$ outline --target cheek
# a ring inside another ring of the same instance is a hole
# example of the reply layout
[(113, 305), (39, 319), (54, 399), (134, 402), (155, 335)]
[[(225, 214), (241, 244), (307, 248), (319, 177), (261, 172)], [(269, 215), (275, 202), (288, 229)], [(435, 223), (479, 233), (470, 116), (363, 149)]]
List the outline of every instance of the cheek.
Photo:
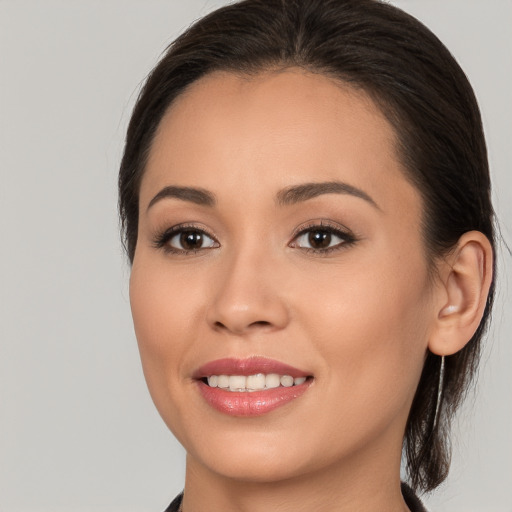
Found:
[(170, 403), (169, 395), (184, 372), (182, 365), (189, 347), (193, 345), (190, 341), (196, 336), (195, 329), (197, 322), (198, 310), (197, 306), (198, 294), (194, 292), (197, 287), (183, 285), (166, 269), (153, 262), (138, 262), (136, 257), (130, 277), (130, 301), (135, 331), (144, 373), (151, 395), (162, 415), (166, 413), (160, 409)]
[(344, 402), (351, 405), (353, 418), (370, 410), (386, 410), (381, 406), (387, 402), (395, 412), (408, 407), (413, 397), (422, 368), (427, 346), (429, 327), (429, 288), (427, 275), (421, 271), (422, 266), (413, 265), (416, 271), (409, 272), (407, 266), (399, 266), (381, 260), (380, 264), (362, 265), (359, 272), (353, 266), (329, 281), (325, 280), (321, 295), (308, 301), (308, 330), (327, 364), (326, 368), (327, 382), (334, 394), (338, 388), (358, 399)]
[(182, 272), (172, 272), (168, 265), (162, 264), (156, 259), (145, 258), (143, 254), (138, 262), (136, 257), (132, 269), (130, 280), (130, 301), (136, 334), (141, 348), (158, 352), (162, 354), (169, 350), (180, 350), (181, 345), (185, 344), (184, 335), (188, 334), (198, 315), (198, 302), (201, 297), (200, 288), (195, 281), (193, 285), (193, 276), (188, 276)]

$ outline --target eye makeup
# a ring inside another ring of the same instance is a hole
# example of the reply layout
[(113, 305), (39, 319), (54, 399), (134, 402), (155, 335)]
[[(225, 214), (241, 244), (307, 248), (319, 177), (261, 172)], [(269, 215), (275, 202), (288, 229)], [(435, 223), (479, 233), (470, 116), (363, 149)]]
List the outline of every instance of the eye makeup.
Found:
[(170, 254), (185, 255), (196, 254), (201, 251), (221, 247), (215, 236), (207, 231), (204, 227), (200, 227), (196, 224), (192, 223), (182, 223), (156, 233), (152, 243), (153, 247), (157, 249), (161, 249)]
[[(349, 230), (343, 226), (328, 220), (323, 219), (311, 221), (298, 227), (294, 232), (288, 247), (295, 248), (310, 254), (321, 255), (327, 255), (340, 250), (348, 248), (358, 241), (356, 236)], [(211, 233), (205, 228), (194, 223), (181, 223), (167, 229), (157, 232), (153, 239), (152, 244), (154, 248), (161, 249), (170, 254), (181, 255), (192, 255), (206, 250), (219, 248), (221, 245), (216, 236)]]
[[(310, 254), (327, 255), (333, 252), (348, 248), (357, 242), (356, 236), (349, 230), (345, 227), (328, 220), (323, 219), (311, 221), (297, 229), (289, 246), (293, 248), (298, 248)], [(309, 245), (309, 247), (300, 245), (301, 244)]]

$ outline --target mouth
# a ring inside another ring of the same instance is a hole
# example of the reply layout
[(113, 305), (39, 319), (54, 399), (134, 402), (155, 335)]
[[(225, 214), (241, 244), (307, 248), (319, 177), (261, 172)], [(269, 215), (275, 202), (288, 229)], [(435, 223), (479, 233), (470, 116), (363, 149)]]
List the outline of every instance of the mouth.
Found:
[(281, 375), (274, 373), (265, 374), (261, 373), (247, 376), (239, 375), (212, 375), (201, 380), (211, 388), (218, 388), (232, 392), (253, 392), (260, 391), (282, 387), (288, 388), (294, 386), (299, 386), (305, 382), (308, 377), (293, 377), (289, 375)]
[(213, 361), (199, 368), (194, 375), (201, 395), (210, 406), (222, 413), (234, 416), (257, 416), (262, 415), (287, 404), (303, 395), (313, 382), (313, 376), (309, 373), (277, 361), (259, 357), (253, 357), (246, 359), (234, 359), (230, 358)]

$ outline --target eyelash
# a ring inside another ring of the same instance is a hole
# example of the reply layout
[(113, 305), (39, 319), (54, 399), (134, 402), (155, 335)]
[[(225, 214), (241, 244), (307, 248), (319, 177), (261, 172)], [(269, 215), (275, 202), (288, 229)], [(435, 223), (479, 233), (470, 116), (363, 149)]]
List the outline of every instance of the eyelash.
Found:
[(180, 249), (172, 247), (169, 243), (175, 236), (187, 232), (199, 233), (212, 239), (217, 245), (218, 243), (216, 237), (203, 228), (200, 228), (193, 224), (179, 224), (161, 232), (156, 235), (153, 241), (153, 246), (158, 249), (163, 249), (165, 252), (173, 254), (184, 255), (196, 254), (201, 251), (207, 248), (193, 249)]
[[(215, 236), (208, 232), (208, 231), (193, 224), (179, 224), (161, 232), (156, 235), (153, 241), (153, 246), (158, 249), (162, 249), (168, 253), (182, 255), (187, 255), (196, 254), (210, 248), (216, 248), (220, 246)], [(288, 244), (291, 248), (296, 247), (296, 240), (300, 237), (311, 232), (320, 232), (330, 234), (336, 236), (343, 241), (331, 247), (317, 249), (310, 247), (297, 247), (308, 254), (327, 255), (335, 251), (339, 251), (352, 245), (357, 242), (357, 238), (347, 229), (343, 229), (338, 226), (325, 221), (314, 221), (307, 225), (301, 227), (293, 234), (292, 241)], [(213, 240), (216, 246), (189, 250), (172, 247), (169, 243), (175, 236), (185, 232), (190, 232), (204, 235)]]
[(303, 247), (298, 249), (300, 249), (309, 254), (314, 254), (324, 256), (336, 251), (345, 249), (351, 246), (357, 242), (355, 235), (345, 228), (342, 228), (338, 225), (334, 225), (327, 221), (314, 221), (304, 226), (300, 227), (294, 234), (292, 239), (292, 243), (300, 237), (311, 232), (318, 232), (327, 233), (338, 237), (343, 241), (333, 246), (323, 249), (307, 248)]

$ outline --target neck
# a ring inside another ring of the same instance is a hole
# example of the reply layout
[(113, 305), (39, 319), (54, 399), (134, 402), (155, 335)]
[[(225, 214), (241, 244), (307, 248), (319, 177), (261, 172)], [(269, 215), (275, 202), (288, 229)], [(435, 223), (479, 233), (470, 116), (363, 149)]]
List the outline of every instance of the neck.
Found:
[(386, 452), (369, 448), (363, 456), (360, 452), (340, 463), (305, 474), (290, 477), (277, 481), (245, 481), (228, 478), (209, 469), (191, 455), (187, 455), (186, 480), (182, 512), (202, 512), (206, 510), (229, 512), (268, 512), (269, 510), (283, 512), (354, 512), (408, 512), (400, 490), (400, 459), (391, 455), (398, 452), (388, 445)]

